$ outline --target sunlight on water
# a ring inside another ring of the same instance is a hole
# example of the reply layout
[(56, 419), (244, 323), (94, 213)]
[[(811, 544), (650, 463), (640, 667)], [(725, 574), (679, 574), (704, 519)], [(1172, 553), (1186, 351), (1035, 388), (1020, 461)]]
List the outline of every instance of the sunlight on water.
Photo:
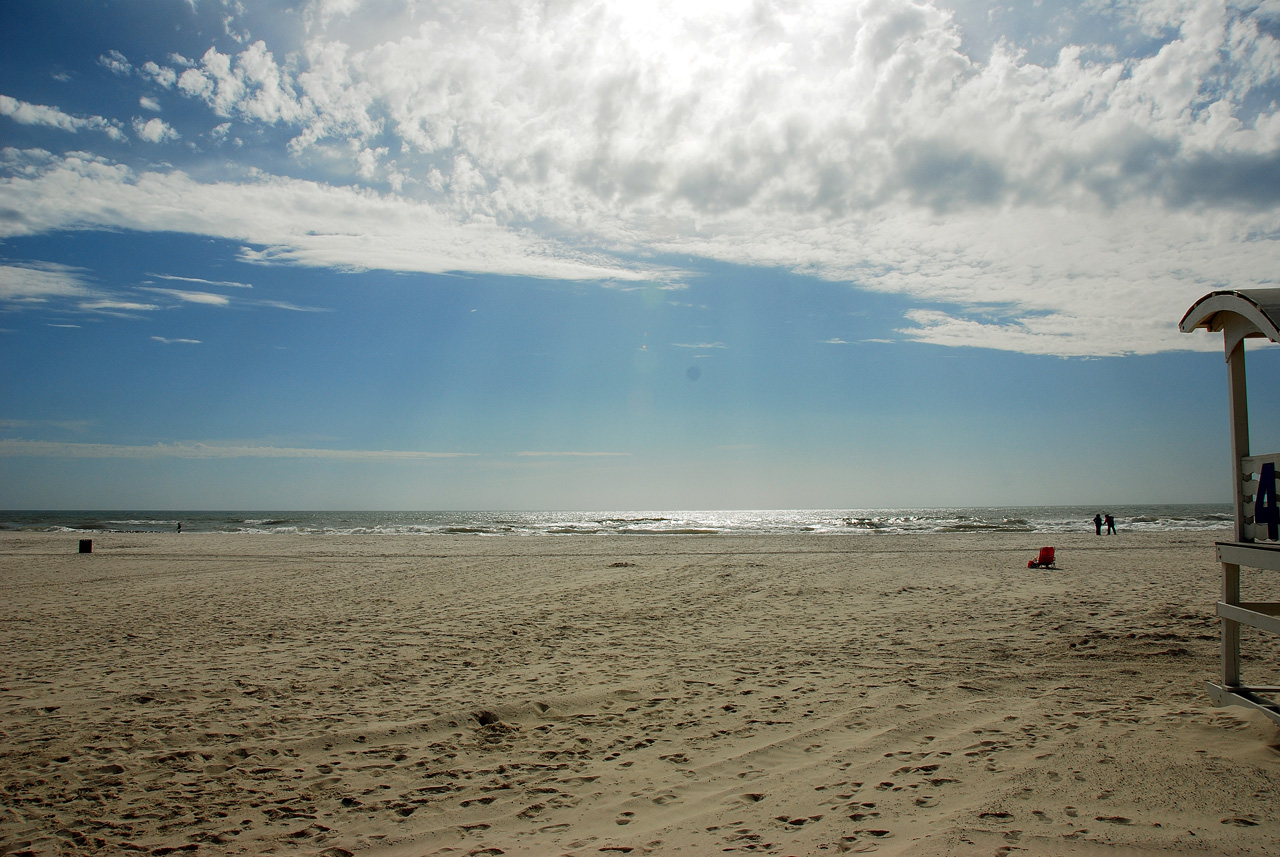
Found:
[(1079, 506), (916, 509), (587, 512), (252, 512), (24, 511), (0, 512), (0, 530), (91, 532), (177, 532), (240, 533), (327, 535), (422, 535), (457, 534), (483, 536), (519, 535), (530, 536), (683, 534), (841, 534), (1005, 532), (1043, 533), (1091, 531), (1094, 513), (1112, 513), (1121, 532), (1195, 531), (1228, 528), (1233, 520), (1228, 504), (1119, 506), (1110, 509)]

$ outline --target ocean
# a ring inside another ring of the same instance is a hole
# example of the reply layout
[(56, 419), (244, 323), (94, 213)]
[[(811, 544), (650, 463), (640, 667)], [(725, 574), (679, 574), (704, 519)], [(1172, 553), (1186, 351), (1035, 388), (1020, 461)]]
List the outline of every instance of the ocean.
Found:
[(60, 532), (176, 532), (180, 523), (183, 533), (235, 533), (317, 535), (474, 535), (478, 537), (667, 534), (849, 534), (1002, 532), (1017, 533), (1092, 532), (1095, 513), (1114, 514), (1119, 532), (1204, 531), (1230, 528), (1234, 518), (1229, 504), (1167, 505), (988, 507), (919, 509), (700, 511), (532, 511), (514, 512), (468, 511), (385, 512), (345, 511), (0, 511), (0, 530)]

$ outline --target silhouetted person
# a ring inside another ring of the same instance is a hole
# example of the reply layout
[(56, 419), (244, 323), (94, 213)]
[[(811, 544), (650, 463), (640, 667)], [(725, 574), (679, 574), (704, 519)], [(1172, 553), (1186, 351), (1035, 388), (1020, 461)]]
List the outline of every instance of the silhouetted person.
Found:
[(1102, 531), (1103, 519), (1100, 514), (1095, 514), (1093, 521), (1095, 525), (1095, 531), (1097, 535), (1101, 535)]
[(1113, 516), (1110, 514), (1106, 514), (1105, 519), (1106, 531), (1108, 535), (1116, 534), (1116, 530)]

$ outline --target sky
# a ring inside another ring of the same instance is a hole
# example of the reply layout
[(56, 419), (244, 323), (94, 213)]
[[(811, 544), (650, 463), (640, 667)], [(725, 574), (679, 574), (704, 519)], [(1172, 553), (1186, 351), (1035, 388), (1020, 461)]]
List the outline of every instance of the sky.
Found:
[[(492, 0), (5, 0), (0, 22), (0, 509), (719, 509), (1228, 502), (1230, 489), (1225, 370), (1219, 335), (1179, 333), (1177, 321), (1210, 290), (1280, 287), (1280, 1), (1139, 0), (991, 3), (933, 0)], [(1249, 349), (1253, 451), (1280, 449), (1280, 348)]]

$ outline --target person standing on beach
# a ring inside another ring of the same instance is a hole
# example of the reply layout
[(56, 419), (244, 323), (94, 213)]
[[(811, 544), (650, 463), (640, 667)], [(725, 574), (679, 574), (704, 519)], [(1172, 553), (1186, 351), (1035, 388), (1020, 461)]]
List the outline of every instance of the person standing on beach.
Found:
[(1108, 513), (1105, 516), (1106, 531), (1108, 535), (1116, 534), (1116, 531), (1114, 519), (1112, 515)]
[(1102, 528), (1103, 520), (1100, 514), (1095, 513), (1093, 520), (1095, 527), (1095, 531), (1097, 535), (1102, 535)]

